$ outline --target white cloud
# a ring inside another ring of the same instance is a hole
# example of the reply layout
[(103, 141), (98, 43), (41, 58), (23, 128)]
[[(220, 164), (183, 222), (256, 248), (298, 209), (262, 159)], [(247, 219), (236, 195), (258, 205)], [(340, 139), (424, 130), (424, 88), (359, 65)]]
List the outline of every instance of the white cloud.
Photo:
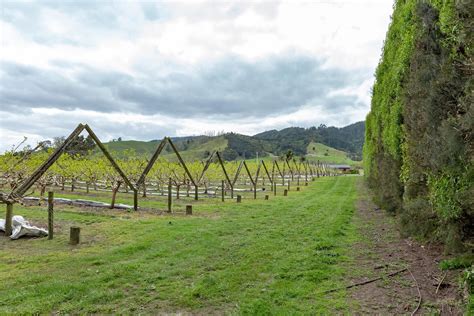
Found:
[[(0, 108), (1, 114), (0, 151), (15, 139), (27, 135), (31, 141), (66, 134), (80, 120), (94, 123), (105, 138), (155, 138), (167, 135), (197, 134), (210, 130), (224, 130), (252, 134), (266, 129), (286, 127), (290, 125), (308, 126), (322, 123), (339, 126), (364, 119), (369, 108), (372, 77), (380, 55), (392, 8), (392, 0), (368, 0), (316, 1), (279, 1), (229, 2), (215, 1), (142, 3), (138, 2), (65, 2), (47, 3), (3, 2), (0, 18)], [(23, 98), (18, 96), (20, 86), (14, 77), (7, 77), (3, 64), (25, 65), (52, 75), (49, 86), (28, 78), (31, 89), (25, 89)], [(293, 62), (298, 58), (314, 60), (319, 67), (305, 75), (293, 63), (283, 67), (271, 62), (283, 56), (297, 56), (287, 61)], [(114, 76), (105, 79), (111, 86), (101, 86), (103, 73), (128, 76), (131, 82), (121, 99), (117, 99), (124, 87), (124, 81), (113, 82)], [(272, 102), (276, 111), (258, 117), (249, 107), (259, 107), (251, 102), (257, 94), (262, 109)], [(297, 89), (291, 83), (299, 79), (309, 86), (332, 85), (331, 89)], [(181, 114), (188, 111), (194, 101), (200, 102), (196, 106), (206, 110), (205, 114), (189, 116)], [(219, 112), (219, 104), (223, 99), (235, 105), (231, 111)], [(86, 71), (89, 84), (97, 77), (96, 86), (88, 86), (80, 79)], [(305, 97), (285, 99), (282, 91), (287, 95), (306, 93)], [(171, 104), (156, 104), (152, 111), (148, 102), (154, 103), (157, 99)], [(253, 67), (262, 78), (249, 78)], [(59, 124), (58, 128), (36, 124), (35, 120), (42, 123)], [(231, 71), (223, 71), (222, 65), (232, 66), (233, 59), (235, 66)], [(28, 112), (26, 119), (17, 113), (18, 109)], [(157, 129), (162, 134), (155, 136), (147, 130)], [(265, 79), (262, 74), (274, 74), (273, 80)], [(341, 76), (351, 77), (351, 82), (340, 80)], [(322, 103), (321, 93), (326, 95), (328, 103)], [(145, 108), (151, 115), (145, 115), (138, 110)], [(37, 103), (38, 98), (50, 104)], [(208, 116), (214, 107), (216, 115)], [(267, 70), (279, 66), (279, 71)], [(278, 90), (268, 92), (268, 86)]]

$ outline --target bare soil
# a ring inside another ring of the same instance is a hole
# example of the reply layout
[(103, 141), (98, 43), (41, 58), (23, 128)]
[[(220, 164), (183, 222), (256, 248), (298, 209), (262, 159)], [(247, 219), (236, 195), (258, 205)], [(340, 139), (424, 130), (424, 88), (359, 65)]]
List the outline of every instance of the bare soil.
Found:
[[(439, 262), (446, 258), (440, 245), (420, 243), (409, 238), (402, 238), (396, 223), (397, 219), (379, 208), (373, 203), (366, 187), (360, 183), (359, 188), (360, 197), (357, 207), (356, 221), (365, 240), (356, 246), (356, 259), (354, 265), (354, 277), (348, 284), (360, 282), (383, 276), (381, 280), (348, 289), (349, 296), (353, 299), (353, 311), (359, 314), (405, 314), (410, 315), (414, 314), (423, 315), (429, 314), (442, 315), (462, 315), (464, 305), (462, 292), (459, 286), (459, 271), (440, 271)], [(406, 266), (407, 270), (391, 277), (386, 276), (392, 272), (405, 268)]]

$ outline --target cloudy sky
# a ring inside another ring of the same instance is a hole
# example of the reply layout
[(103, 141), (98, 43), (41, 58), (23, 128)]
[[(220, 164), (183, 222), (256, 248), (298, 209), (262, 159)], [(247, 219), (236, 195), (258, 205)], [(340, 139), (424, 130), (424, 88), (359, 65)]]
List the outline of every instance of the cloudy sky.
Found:
[(0, 150), (4, 150), (27, 136), (30, 144), (42, 139), (69, 134), (79, 122), (88, 123), (104, 141), (114, 138), (150, 140), (163, 137), (200, 134), (210, 131), (231, 131), (249, 134), (292, 126), (307, 127), (322, 124), (342, 126), (364, 119), (368, 111), (374, 71), (379, 59), (392, 8), (392, 0), (236, 1), (69, 1), (1, 1), (0, 30)]

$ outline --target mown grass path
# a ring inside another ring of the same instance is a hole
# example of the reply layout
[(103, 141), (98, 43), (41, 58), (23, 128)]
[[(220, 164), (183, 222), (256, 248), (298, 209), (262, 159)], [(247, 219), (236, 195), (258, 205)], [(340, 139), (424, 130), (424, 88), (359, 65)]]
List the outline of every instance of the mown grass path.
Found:
[[(299, 192), (291, 191), (288, 197), (270, 197), (270, 201), (245, 199), (241, 205), (234, 202), (207, 201), (195, 206), (193, 217), (175, 216), (163, 216), (108, 211), (95, 215), (79, 212), (69, 207), (58, 208), (56, 214), (57, 232), (54, 240), (36, 239), (12, 241), (0, 236), (0, 314), (11, 313), (71, 312), (82, 313), (142, 313), (170, 312), (260, 314), (309, 314), (347, 311), (348, 304), (344, 291), (329, 296), (320, 294), (324, 290), (344, 284), (347, 263), (351, 258), (351, 246), (359, 238), (352, 222), (357, 195), (355, 187), (359, 177), (319, 178)], [(83, 231), (83, 243), (78, 247), (67, 246), (68, 228), (74, 224), (81, 226)], [(46, 218), (44, 208), (33, 207), (23, 208), (17, 207), (15, 213), (40, 222)]]

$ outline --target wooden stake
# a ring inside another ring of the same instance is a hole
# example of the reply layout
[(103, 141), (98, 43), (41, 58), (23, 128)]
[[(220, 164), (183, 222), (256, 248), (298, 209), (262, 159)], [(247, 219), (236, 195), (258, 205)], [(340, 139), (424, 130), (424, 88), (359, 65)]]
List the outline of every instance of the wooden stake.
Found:
[(5, 229), (5, 236), (9, 237), (12, 233), (12, 224), (13, 208), (13, 204), (11, 203), (7, 203), (6, 206), (6, 210)]
[(241, 203), (241, 199), (242, 199), (241, 195), (237, 195), (237, 203)]
[[(134, 191), (134, 210), (137, 211), (138, 209), (138, 191), (136, 188)], [(145, 190), (147, 189), (143, 189)], [(143, 191), (145, 192), (147, 191)]]
[(297, 191), (300, 191), (300, 187), (297, 187)]
[(173, 179), (169, 178), (168, 191), (168, 210), (167, 210), (170, 214), (172, 211), (172, 180)]
[(288, 195), (288, 191), (286, 188), (284, 191), (284, 196), (287, 196)]
[(265, 200), (269, 200), (269, 195), (265, 195)]
[(186, 215), (192, 215), (192, 205), (186, 205)]
[(76, 245), (80, 243), (80, 227), (78, 227), (72, 226), (74, 227), (70, 227), (70, 239), (69, 244), (72, 245)]
[(224, 201), (225, 189), (224, 185), (225, 187), (225, 180), (222, 180), (221, 185), (221, 199), (223, 203)]
[(54, 231), (54, 192), (48, 192), (48, 239), (51, 240), (53, 239)]

